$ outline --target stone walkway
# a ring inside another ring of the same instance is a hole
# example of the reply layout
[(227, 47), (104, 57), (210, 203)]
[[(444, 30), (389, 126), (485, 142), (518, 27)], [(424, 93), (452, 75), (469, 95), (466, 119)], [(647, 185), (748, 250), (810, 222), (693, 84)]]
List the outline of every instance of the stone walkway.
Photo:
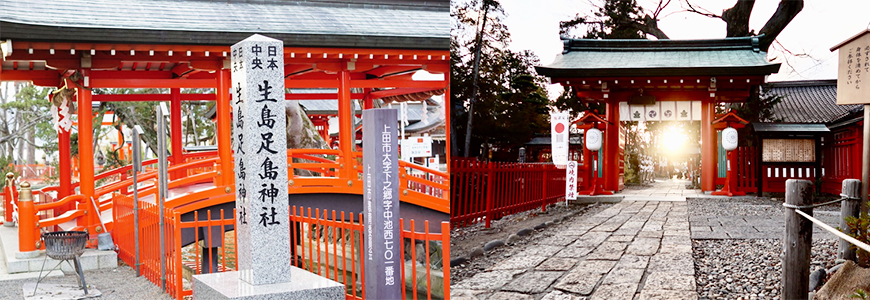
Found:
[(519, 254), (509, 258), (465, 280), (451, 284), (451, 299), (697, 299), (693, 257), (685, 197), (681, 201), (637, 201), (625, 200), (591, 217), (576, 219), (562, 227), (566, 229), (551, 237), (543, 239)]
[(624, 196), (624, 201), (645, 201), (653, 199), (660, 201), (685, 201), (687, 197), (697, 197), (705, 195), (700, 190), (686, 189), (686, 185), (690, 182), (686, 180), (657, 180), (652, 186), (643, 188), (635, 188), (622, 190), (617, 194)]

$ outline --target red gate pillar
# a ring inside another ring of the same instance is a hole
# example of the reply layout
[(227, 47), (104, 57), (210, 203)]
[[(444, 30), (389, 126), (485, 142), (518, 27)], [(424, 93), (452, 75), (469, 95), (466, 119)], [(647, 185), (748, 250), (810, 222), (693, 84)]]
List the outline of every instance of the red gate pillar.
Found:
[(356, 174), (353, 170), (354, 163), (353, 154), (355, 143), (355, 134), (352, 121), (353, 112), (353, 106), (351, 98), (350, 83), (350, 72), (346, 70), (341, 70), (339, 74), (338, 101), (339, 129), (339, 145), (341, 152), (341, 159), (342, 169), (341, 173), (342, 177), (351, 180), (356, 179)]
[(604, 190), (619, 191), (619, 134), (620, 130), (619, 113), (619, 108), (618, 101), (610, 101), (606, 103), (606, 129), (604, 133), (603, 162), (603, 166)]
[[(95, 193), (93, 140), (93, 132), (92, 123), (93, 119), (92, 104), (92, 94), (89, 86), (79, 87), (77, 92), (78, 110), (79, 171), (80, 193), (85, 196), (86, 200), (79, 204), (84, 207), (87, 213), (86, 218), (78, 218), (80, 223), (84, 219), (84, 224), (79, 223), (78, 225), (93, 226), (99, 223), (99, 212), (94, 211), (95, 209), (91, 203), (90, 199)], [(82, 69), (83, 76), (88, 77), (90, 70), (86, 69)], [(96, 124), (101, 124), (103, 120), (98, 120)]]
[[(175, 165), (183, 163), (182, 142), (181, 99), (180, 88), (171, 88), (170, 91), (171, 95), (170, 108), (170, 126), (172, 163)], [(180, 172), (173, 173), (175, 174), (170, 174), (170, 178), (173, 179), (181, 178), (185, 175)]]
[(716, 133), (712, 126), (712, 122), (714, 119), (714, 102), (706, 100), (702, 102), (701, 111), (701, 137), (702, 141), (701, 150), (701, 183), (702, 191), (715, 191), (715, 181), (717, 177), (717, 146)]
[(230, 143), (231, 135), (231, 119), (230, 97), (231, 75), (229, 69), (223, 69), (218, 72), (216, 95), (217, 99), (217, 135), (218, 153), (220, 160), (220, 174), (217, 179), (221, 180), (216, 184), (223, 185), (228, 185), (233, 184), (234, 178), (234, 166)]

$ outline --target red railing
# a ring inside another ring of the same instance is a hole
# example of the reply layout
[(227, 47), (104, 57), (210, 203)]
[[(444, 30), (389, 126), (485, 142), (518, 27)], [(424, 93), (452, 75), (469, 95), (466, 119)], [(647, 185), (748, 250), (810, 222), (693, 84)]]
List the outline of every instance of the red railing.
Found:
[(541, 207), (543, 211), (548, 204), (554, 203), (565, 196), (565, 170), (556, 168), (553, 164), (535, 163), (480, 162), (473, 159), (460, 158), (451, 160), (452, 189), (451, 214), (451, 223), (453, 227), (461, 227), (484, 221), (489, 228), (491, 220), (504, 216)]
[[(289, 225), (292, 239), (298, 241), (294, 249), (285, 249), (300, 258), (292, 261), (292, 265), (346, 285), (346, 299), (365, 299), (364, 276), (365, 265), (362, 259), (364, 223), (360, 214), (294, 207), (290, 207)], [(173, 298), (180, 299), (192, 295), (191, 287), (185, 284), (191, 274), (201, 274), (203, 257), (199, 254), (198, 243), (185, 246), (181, 245), (181, 230), (193, 230), (197, 234), (202, 228), (211, 234), (215, 231), (221, 232), (223, 243), (218, 249), (218, 272), (237, 270), (236, 240), (234, 233), (235, 218), (223, 218), (224, 212), (217, 216), (209, 214), (203, 221), (196, 213), (193, 219), (199, 221), (182, 221), (180, 212), (168, 210), (165, 218), (166, 234), (166, 290)], [(411, 278), (403, 284), (409, 294), (404, 299), (442, 299), (449, 295), (449, 222), (442, 223), (441, 233), (429, 233), (426, 220), (426, 232), (403, 230), (401, 235), (405, 240), (400, 249), (412, 259), (406, 262), (400, 278)], [(163, 282), (160, 267), (158, 229), (158, 211), (155, 205), (140, 202), (139, 221), (141, 274), (158, 286)], [(114, 231), (114, 239), (119, 247), (118, 258), (135, 268), (135, 247), (132, 199), (125, 196), (116, 197), (115, 216), (119, 222)], [(424, 244), (424, 257), (416, 257), (417, 243)], [(196, 236), (194, 240), (203, 240), (206, 247), (211, 247), (211, 239)], [(440, 260), (436, 262), (432, 257), (436, 253), (441, 253)], [(406, 271), (417, 276), (405, 276)], [(415, 228), (413, 219), (409, 228)]]
[(25, 164), (23, 165), (13, 165), (14, 170), (15, 174), (19, 175), (19, 180), (32, 181), (40, 181), (45, 180), (52, 176), (56, 176), (57, 172), (55, 168), (49, 165), (41, 164)]

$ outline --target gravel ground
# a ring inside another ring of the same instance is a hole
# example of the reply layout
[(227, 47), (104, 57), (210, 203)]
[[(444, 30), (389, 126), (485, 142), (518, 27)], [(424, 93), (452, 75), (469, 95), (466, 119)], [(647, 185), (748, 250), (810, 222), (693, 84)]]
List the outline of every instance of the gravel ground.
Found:
[[(579, 213), (570, 216), (563, 222), (538, 230), (525, 237), (520, 237), (517, 242), (493, 249), (482, 256), (476, 257), (458, 266), (451, 267), (450, 277), (451, 283), (456, 283), (491, 267), (497, 263), (509, 258), (523, 251), (528, 247), (534, 246), (533, 241), (543, 239), (554, 235), (565, 228), (566, 224), (578, 219), (594, 215), (613, 205), (608, 203), (589, 206), (578, 206), (572, 205), (567, 208), (562, 204), (547, 209), (557, 215), (558, 210), (578, 210)], [(531, 228), (546, 221), (552, 221), (554, 216), (542, 215), (533, 210), (524, 212), (503, 218), (492, 223), (490, 229), (518, 222), (522, 222), (530, 224), (527, 228)], [(468, 235), (485, 234), (483, 226), (479, 224), (470, 227), (455, 229), (451, 232), (451, 244), (463, 241)]]
[[(103, 295), (98, 299), (163, 299), (168, 300), (172, 299), (169, 295), (161, 291), (160, 288), (149, 281), (144, 277), (135, 277), (135, 270), (125, 265), (112, 269), (106, 269), (87, 271), (84, 274), (85, 280), (90, 286), (99, 290)], [(0, 299), (24, 299), (22, 286), (26, 283), (36, 282), (35, 278), (31, 279), (0, 281)], [(60, 277), (50, 277), (43, 280), (40, 284), (47, 283), (78, 284), (73, 274)]]
[[(727, 240), (693, 240), (693, 255), (695, 260), (696, 282), (700, 299), (779, 299), (780, 294), (782, 242), (778, 239), (731, 239)], [(730, 200), (717, 199), (713, 202), (705, 199), (688, 201), (690, 216), (770, 216), (779, 218), (783, 216), (782, 198), (735, 198)], [(822, 268), (829, 269), (835, 265), (837, 246), (837, 239), (813, 239), (810, 271)], [(839, 203), (816, 208), (817, 211), (839, 211)], [(815, 202), (821, 202), (828, 199), (820, 199)]]
[[(779, 299), (780, 293), (782, 243), (777, 239), (748, 239), (746, 240), (693, 240), (693, 248), (698, 289), (700, 299)], [(836, 256), (837, 240), (813, 240), (810, 271), (820, 268), (829, 269), (834, 266)]]

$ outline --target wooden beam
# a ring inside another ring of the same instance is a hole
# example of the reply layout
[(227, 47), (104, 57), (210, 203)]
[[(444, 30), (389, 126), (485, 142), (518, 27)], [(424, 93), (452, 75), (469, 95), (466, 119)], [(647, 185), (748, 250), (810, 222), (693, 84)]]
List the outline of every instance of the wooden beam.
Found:
[[(171, 94), (104, 94), (102, 95), (93, 95), (92, 97), (94, 101), (107, 102), (137, 102), (160, 101), (171, 101)], [(215, 94), (181, 94), (181, 101), (215, 101), (216, 98)]]
[(445, 88), (447, 87), (447, 81), (424, 81), (402, 80), (356, 80), (351, 82), (351, 87), (354, 88), (428, 88), (434, 89)]
[(392, 65), (386, 66), (381, 66), (366, 72), (365, 73), (379, 77), (385, 77), (404, 74), (410, 72), (414, 72), (422, 69), (422, 66), (414, 66)]
[(0, 74), (0, 81), (23, 81), (46, 80), (55, 80), (55, 87), (59, 81), (61, 77), (59, 72), (55, 70), (3, 70)]
[(215, 79), (116, 79), (105, 78), (101, 79), (91, 79), (91, 86), (95, 88), (214, 88), (215, 84)]

